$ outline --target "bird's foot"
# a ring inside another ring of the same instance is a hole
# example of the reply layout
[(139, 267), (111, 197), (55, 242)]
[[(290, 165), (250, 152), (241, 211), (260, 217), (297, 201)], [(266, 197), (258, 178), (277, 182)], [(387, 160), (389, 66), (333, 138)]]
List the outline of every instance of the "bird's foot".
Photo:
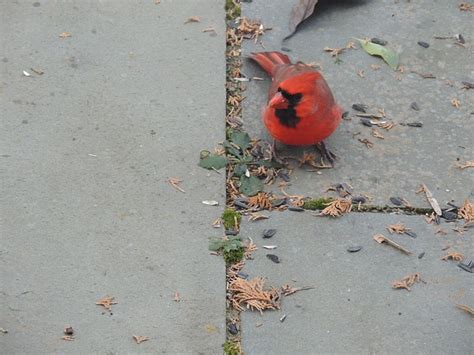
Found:
[[(333, 168), (334, 166), (335, 159), (337, 158), (335, 154), (330, 151), (326, 146), (324, 142), (320, 142), (316, 144), (317, 151), (318, 150), (319, 151), (321, 155), (322, 165), (326, 168)], [(327, 160), (329, 163), (327, 166), (323, 160)]]
[(274, 161), (278, 164), (280, 164), (284, 166), (286, 165), (285, 161), (281, 158), (278, 155), (276, 151), (276, 142), (277, 141), (273, 140), (271, 146), (271, 160)]

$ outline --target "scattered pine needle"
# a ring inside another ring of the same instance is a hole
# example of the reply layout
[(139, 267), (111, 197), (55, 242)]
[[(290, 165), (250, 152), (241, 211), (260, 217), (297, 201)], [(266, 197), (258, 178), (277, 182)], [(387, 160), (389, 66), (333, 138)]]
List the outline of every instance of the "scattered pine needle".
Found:
[(133, 335), (133, 338), (137, 344), (140, 344), (141, 343), (149, 340), (149, 338), (145, 336)]
[(470, 202), (467, 198), (464, 202), (463, 206), (458, 210), (458, 217), (464, 219), (465, 223), (466, 224), (474, 221), (474, 203)]
[(291, 287), (291, 286), (287, 284), (281, 287), (281, 294), (284, 296), (288, 296), (295, 293), (299, 291), (314, 289), (315, 288), (311, 286), (295, 287)]
[(96, 302), (96, 305), (98, 305), (102, 306), (106, 309), (110, 311), (112, 310), (112, 305), (116, 304), (118, 303), (114, 301), (115, 297), (106, 296)]
[(229, 285), (229, 289), (232, 294), (230, 300), (234, 308), (241, 311), (245, 310), (245, 308), (258, 311), (262, 314), (264, 310), (273, 309), (271, 310), (276, 310), (280, 309), (280, 296), (277, 289), (273, 288), (266, 290), (264, 288), (264, 278), (258, 277), (249, 281), (241, 278), (237, 278), (231, 281)]
[(271, 210), (272, 208), (272, 203), (271, 203), (269, 194), (264, 192), (259, 192), (258, 194), (249, 198), (248, 203), (247, 203), (249, 207), (254, 208)]
[(372, 135), (373, 136), (379, 139), (385, 139), (385, 137), (378, 131), (374, 128), (373, 128), (371, 133)]
[(352, 208), (352, 200), (350, 199), (337, 199), (333, 201), (328, 203), (326, 208), (323, 209), (320, 214), (322, 216), (340, 217), (341, 216), (350, 212)]
[(410, 251), (381, 234), (377, 234), (372, 238), (380, 244), (385, 242), (386, 243), (399, 250), (408, 255), (411, 255), (412, 253)]
[(456, 108), (459, 108), (461, 103), (458, 99), (454, 98), (451, 101), (451, 105)]
[(397, 280), (392, 283), (392, 288), (397, 289), (405, 289), (409, 291), (410, 291), (410, 287), (415, 283), (418, 282), (423, 281), (421, 278), (419, 273), (413, 273), (415, 274), (410, 274), (406, 276), (400, 280)]
[(62, 340), (69, 341), (73, 341), (75, 340), (74, 336), (69, 335), (65, 335), (61, 337)]
[(441, 258), (441, 260), (448, 261), (446, 260), (461, 261), (464, 259), (464, 255), (460, 253), (456, 252), (449, 252), (449, 253)]
[(398, 234), (403, 234), (408, 231), (410, 231), (410, 228), (405, 227), (402, 223), (398, 223), (396, 224), (392, 224), (387, 227), (387, 229), (390, 233), (391, 234), (395, 233)]
[(255, 244), (254, 244), (252, 239), (251, 238), (248, 244), (245, 249), (244, 256), (244, 257), (246, 260), (251, 259), (252, 255), (253, 252), (259, 249), (258, 248)]
[(183, 193), (185, 193), (185, 190), (180, 187), (179, 184), (184, 180), (182, 180), (178, 178), (174, 177), (175, 178), (169, 178), (168, 181), (171, 185), (174, 188), (179, 191)]
[(65, 38), (71, 37), (71, 33), (69, 32), (62, 32), (59, 36), (59, 37), (64, 39)]
[(181, 301), (179, 292), (176, 291), (174, 294), (173, 298), (173, 302), (174, 301), (178, 303)]
[(456, 304), (456, 308), (457, 307), (462, 310), (468, 313), (472, 316), (474, 316), (474, 308), (473, 308), (469, 306), (460, 304)]
[(256, 221), (265, 219), (269, 219), (270, 217), (268, 216), (256, 213), (250, 213), (249, 221)]
[(183, 23), (185, 24), (195, 22), (193, 23), (200, 22), (200, 17), (198, 16), (192, 16), (188, 18), (187, 18), (185, 22)]
[(461, 163), (457, 162), (456, 167), (463, 170), (463, 169), (470, 168), (474, 168), (474, 160), (470, 161), (466, 161), (465, 163)]

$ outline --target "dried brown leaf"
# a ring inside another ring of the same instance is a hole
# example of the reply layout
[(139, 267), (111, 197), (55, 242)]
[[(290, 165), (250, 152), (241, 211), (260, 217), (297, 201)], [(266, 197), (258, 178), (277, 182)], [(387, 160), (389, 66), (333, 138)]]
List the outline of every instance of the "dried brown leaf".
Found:
[(406, 276), (400, 280), (397, 280), (392, 283), (392, 287), (396, 289), (400, 289), (402, 288), (407, 290), (410, 291), (410, 285), (411, 287), (414, 283), (422, 281), (419, 273), (414, 273)]
[(296, 31), (298, 25), (306, 19), (314, 12), (315, 6), (318, 2), (318, 0), (299, 0), (293, 7), (290, 15), (289, 22), (289, 32), (284, 39), (285, 40), (291, 37)]
[(137, 344), (140, 344), (141, 343), (149, 340), (149, 338), (145, 336), (135, 335), (133, 335), (133, 338)]

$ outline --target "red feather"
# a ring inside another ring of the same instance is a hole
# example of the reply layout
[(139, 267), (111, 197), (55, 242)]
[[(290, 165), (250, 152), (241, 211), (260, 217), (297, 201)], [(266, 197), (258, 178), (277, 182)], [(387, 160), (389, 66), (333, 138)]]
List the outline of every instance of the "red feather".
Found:
[(272, 78), (272, 83), (269, 90), (268, 101), (263, 117), (264, 122), (269, 132), (276, 140), (289, 145), (311, 145), (322, 141), (333, 133), (339, 125), (342, 115), (342, 110), (336, 103), (329, 87), (320, 72), (300, 62), (293, 65), (286, 55), (278, 52), (261, 52), (251, 54), (250, 58), (257, 62)]

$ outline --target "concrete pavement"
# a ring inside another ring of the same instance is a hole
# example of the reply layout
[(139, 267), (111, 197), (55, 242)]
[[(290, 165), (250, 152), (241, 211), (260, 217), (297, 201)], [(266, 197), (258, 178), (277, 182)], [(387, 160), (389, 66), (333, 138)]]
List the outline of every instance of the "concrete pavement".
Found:
[[(1, 173), (1, 325), (9, 333), (0, 335), (2, 353), (105, 353), (126, 352), (181, 353), (220, 353), (225, 339), (225, 267), (221, 258), (210, 256), (207, 249), (208, 236), (221, 235), (210, 226), (221, 213), (225, 200), (225, 176), (197, 167), (199, 150), (211, 148), (224, 137), (225, 97), (225, 17), (223, 5), (217, 0), (193, 0), (156, 3), (135, 1), (20, 1), (4, 3), (1, 12), (1, 90), (2, 94)], [(94, 303), (105, 295), (116, 297), (110, 313)], [(73, 326), (75, 340), (68, 342), (61, 339), (65, 325)], [(177, 191), (167, 182), (170, 177), (180, 178), (185, 193)], [(147, 336), (150, 340), (137, 346), (131, 335)], [(213, 199), (221, 203), (219, 207), (204, 206), (200, 201)], [(190, 16), (201, 16), (201, 23), (183, 24)], [(201, 31), (211, 25), (216, 33)], [(181, 302), (173, 301), (175, 292), (179, 293)], [(45, 71), (40, 76), (29, 68)]]

